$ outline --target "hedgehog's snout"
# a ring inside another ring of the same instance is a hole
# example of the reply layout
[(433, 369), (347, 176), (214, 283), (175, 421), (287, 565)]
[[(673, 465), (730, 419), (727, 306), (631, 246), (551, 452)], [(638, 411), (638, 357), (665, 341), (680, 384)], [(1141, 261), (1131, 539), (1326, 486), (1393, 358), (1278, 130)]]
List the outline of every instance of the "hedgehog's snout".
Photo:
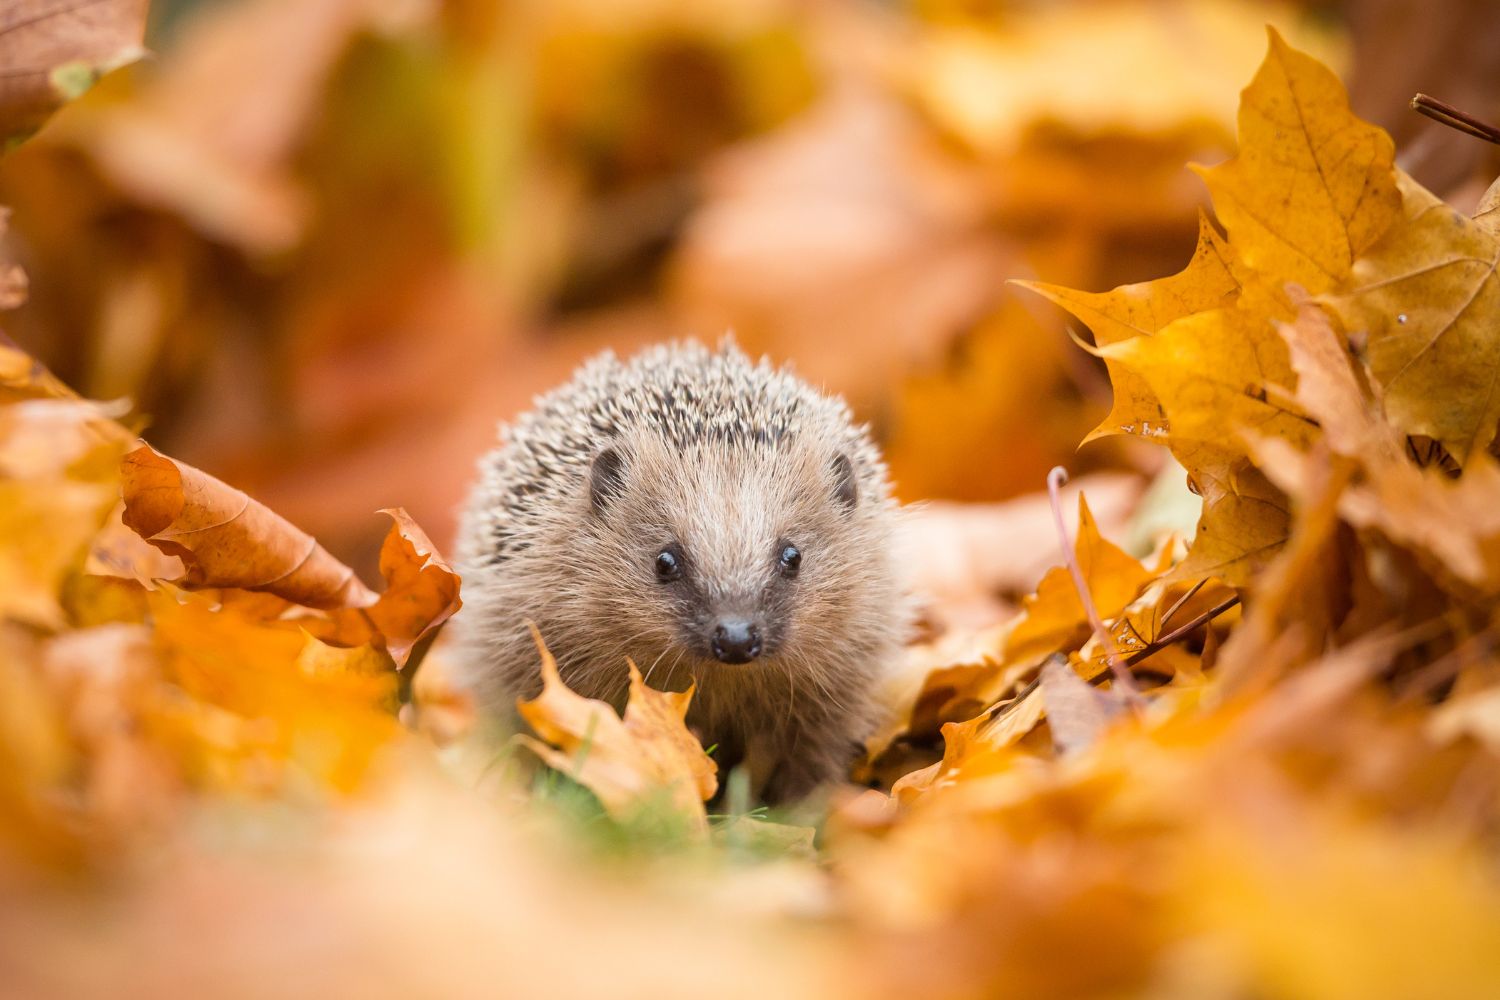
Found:
[(727, 664), (742, 664), (752, 661), (761, 654), (763, 646), (760, 628), (756, 622), (741, 617), (721, 617), (714, 625), (710, 642), (711, 649), (716, 659)]

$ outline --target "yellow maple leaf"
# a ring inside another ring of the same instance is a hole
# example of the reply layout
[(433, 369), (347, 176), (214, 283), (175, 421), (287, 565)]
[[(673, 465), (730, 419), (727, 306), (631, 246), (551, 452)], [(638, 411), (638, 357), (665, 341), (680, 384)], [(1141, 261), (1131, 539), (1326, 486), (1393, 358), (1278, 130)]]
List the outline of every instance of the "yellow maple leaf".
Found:
[(1214, 575), (1237, 587), (1249, 584), (1270, 561), (1287, 539), (1291, 519), (1290, 502), (1250, 459), (1205, 445), (1194, 451), (1191, 484), (1203, 499), (1203, 511), (1188, 555), (1173, 572), (1173, 577), (1182, 580)]
[[(1198, 244), (1186, 268), (1174, 275), (1142, 283), (1120, 286), (1106, 293), (1083, 292), (1041, 282), (1018, 281), (1014, 283), (1042, 294), (1089, 326), (1099, 346), (1114, 344), (1139, 336), (1151, 336), (1175, 320), (1201, 311), (1231, 305), (1241, 288), (1231, 248), (1205, 216), (1200, 214)], [(1146, 379), (1112, 358), (1105, 358), (1115, 396), (1110, 414), (1084, 439), (1083, 443), (1108, 434), (1124, 433), (1150, 438), (1166, 433), (1166, 415)]]
[(1462, 466), (1490, 446), (1500, 418), (1500, 213), (1491, 212), (1469, 219), (1402, 174), (1403, 216), (1354, 268), (1355, 287), (1346, 294), (1330, 298), (1349, 332), (1367, 332), (1370, 369), (1383, 387), (1386, 413), (1404, 432), (1437, 439)]
[(1172, 322), (1154, 336), (1135, 338), (1100, 349), (1102, 354), (1125, 365), (1145, 379), (1165, 411), (1170, 442), (1177, 457), (1189, 470), (1195, 468), (1188, 442), (1207, 442), (1220, 447), (1233, 447), (1232, 429), (1242, 427), (1304, 443), (1316, 431), (1296, 404), (1290, 391), (1296, 382), (1284, 344), (1270, 320), (1281, 309), (1263, 289), (1250, 289), (1231, 307), (1201, 311)]
[(1271, 47), (1257, 75), (1243, 93), (1238, 120), (1240, 148), (1238, 157), (1211, 169), (1200, 169), (1233, 245), (1250, 266), (1316, 293), (1332, 289), (1347, 277), (1356, 258), (1375, 243), (1400, 212), (1400, 200), (1393, 173), (1394, 143), (1382, 129), (1359, 120), (1349, 109), (1347, 93), (1335, 74), (1315, 59), (1288, 46), (1274, 29), (1268, 29)]
[(1181, 577), (1218, 576), (1233, 584), (1244, 584), (1268, 561), (1285, 537), (1290, 518), (1286, 498), (1254, 467), (1238, 434), (1244, 430), (1306, 446), (1318, 432), (1291, 395), (1296, 381), (1285, 346), (1270, 319), (1286, 307), (1263, 286), (1246, 286), (1234, 305), (1182, 317), (1151, 337), (1138, 337), (1102, 348), (1101, 353), (1138, 373), (1147, 383), (1166, 413), (1167, 442), (1205, 504), (1189, 555), (1176, 572)]
[(1319, 293), (1343, 286), (1357, 257), (1374, 245), (1400, 212), (1391, 141), (1384, 132), (1355, 118), (1338, 78), (1318, 61), (1287, 46), (1273, 28), (1267, 57), (1240, 101), (1240, 154), (1225, 164), (1202, 172), (1230, 236), (1226, 245), (1205, 228), (1194, 260), (1178, 276), (1098, 295), (1034, 286), (1093, 326), (1116, 389), (1115, 411), (1098, 431), (1129, 430), (1166, 442), (1205, 502), (1192, 550), (1175, 574), (1180, 578), (1213, 575), (1241, 586), (1268, 562), (1285, 539), (1291, 516), (1286, 496), (1255, 467), (1244, 438), (1278, 439), (1305, 450), (1319, 433), (1296, 399), (1296, 376), (1274, 323), (1295, 317), (1289, 284)]

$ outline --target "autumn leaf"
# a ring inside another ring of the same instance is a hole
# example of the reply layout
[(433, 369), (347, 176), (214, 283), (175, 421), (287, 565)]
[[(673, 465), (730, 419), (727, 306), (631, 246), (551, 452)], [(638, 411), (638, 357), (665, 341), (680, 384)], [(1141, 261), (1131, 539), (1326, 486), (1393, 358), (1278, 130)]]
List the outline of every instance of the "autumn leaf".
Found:
[[(1154, 581), (1117, 616), (1107, 623), (1116, 648), (1128, 657), (1138, 658), (1139, 669), (1160, 676), (1197, 675), (1203, 668), (1197, 657), (1175, 645), (1160, 645), (1161, 639), (1205, 615), (1219, 628), (1231, 627), (1235, 620), (1230, 603), (1237, 599), (1236, 591), (1219, 580), (1169, 572)], [(1107, 651), (1094, 635), (1079, 652), (1082, 658), (1094, 661), (1079, 670), (1086, 676), (1097, 677), (1109, 668)], [(1154, 651), (1142, 656), (1154, 645)]]
[[(1488, 591), (1500, 588), (1500, 511), (1491, 500), (1500, 490), (1500, 465), (1486, 454), (1475, 455), (1459, 479), (1450, 478), (1437, 468), (1420, 468), (1407, 455), (1404, 436), (1387, 418), (1387, 403), (1378, 383), (1370, 382), (1321, 307), (1305, 304), (1295, 322), (1278, 326), (1298, 373), (1297, 398), (1318, 421), (1329, 449), (1355, 462), (1363, 475), (1343, 491), (1338, 509), (1353, 525), (1380, 530), (1397, 542), (1411, 547), (1433, 563), (1440, 575), (1454, 574), (1469, 586)], [(1261, 464), (1286, 486), (1307, 493), (1296, 459), (1269, 442), (1260, 442)]]
[(1053, 288), (1037, 289), (1100, 328), (1098, 352), (1109, 364), (1116, 391), (1117, 427), (1153, 426), (1153, 436), (1170, 447), (1204, 501), (1202, 518), (1179, 578), (1213, 575), (1241, 586), (1269, 562), (1285, 539), (1291, 516), (1288, 501), (1249, 456), (1244, 436), (1281, 439), (1303, 450), (1317, 437), (1317, 427), (1296, 402), (1296, 375), (1274, 323), (1294, 318), (1288, 285), (1316, 292), (1341, 287), (1360, 255), (1395, 221), (1399, 206), (1389, 136), (1353, 116), (1342, 85), (1327, 67), (1291, 48), (1272, 29), (1269, 52), (1253, 83), (1241, 95), (1239, 154), (1227, 163), (1203, 172), (1229, 236), (1221, 251), (1211, 231), (1202, 231), (1196, 259), (1176, 277), (1095, 296)]
[(185, 584), (200, 587), (230, 587), (269, 592), (310, 608), (334, 608), (372, 605), (377, 599), (348, 567), (337, 561), (312, 538), (241, 492), (192, 467), (171, 460), (145, 445), (126, 455), (121, 469), (126, 524), (163, 552), (181, 558), (186, 568)]
[[(1287, 46), (1272, 29), (1269, 55), (1241, 99), (1239, 156), (1203, 173), (1229, 233), (1227, 254), (1243, 262), (1243, 268), (1208, 266), (1205, 300), (1232, 278), (1240, 288), (1232, 302), (1208, 303), (1143, 336), (1102, 337), (1099, 352), (1123, 378), (1116, 387), (1131, 416), (1144, 419), (1159, 405), (1158, 437), (1170, 447), (1204, 501), (1204, 511), (1188, 557), (1177, 572), (1184, 577), (1214, 575), (1234, 584), (1246, 584), (1285, 540), (1291, 514), (1287, 500), (1250, 459), (1242, 435), (1281, 439), (1304, 449), (1316, 438), (1317, 428), (1295, 401), (1296, 376), (1274, 322), (1292, 320), (1295, 311), (1284, 289), (1289, 283), (1315, 292), (1335, 288), (1348, 278), (1357, 256), (1371, 246), (1395, 219), (1399, 203), (1389, 138), (1350, 113), (1344, 88), (1326, 67)], [(1160, 295), (1167, 314), (1202, 301), (1169, 297), (1196, 291), (1191, 264), (1173, 285), (1146, 285), (1147, 302)], [(1089, 300), (1076, 293), (1062, 296), (1051, 294), (1087, 321), (1089, 310), (1108, 300), (1118, 314), (1128, 296)]]
[(1105, 728), (1128, 711), (1128, 707), (1118, 692), (1099, 690), (1088, 684), (1062, 656), (1053, 656), (1043, 665), (1040, 675), (1040, 693), (1053, 740), (1063, 753), (1073, 753), (1086, 749), (1095, 743)]
[(0, 63), (7, 67), (0, 83), (0, 138), (8, 139), (37, 127), (58, 104), (86, 90), (96, 76), (143, 55), (142, 45), (149, 0), (27, 0), (8, 4), (0, 18)]
[(1387, 420), (1385, 402), (1368, 387), (1358, 361), (1324, 312), (1315, 305), (1303, 304), (1294, 322), (1278, 324), (1277, 328), (1288, 349), (1290, 362), (1297, 375), (1296, 398), (1305, 411), (1317, 421), (1324, 441), (1339, 454), (1381, 466), (1404, 459), (1401, 436)]
[[(1138, 336), (1151, 336), (1181, 317), (1231, 305), (1241, 289), (1232, 250), (1204, 215), (1200, 215), (1197, 247), (1187, 266), (1176, 275), (1132, 285), (1120, 286), (1106, 293), (1082, 292), (1046, 283), (1019, 281), (1014, 284), (1036, 291), (1069, 311), (1088, 326), (1100, 347), (1125, 341)], [(1158, 439), (1166, 433), (1166, 416), (1147, 379), (1125, 364), (1105, 356), (1115, 396), (1111, 412), (1082, 442), (1115, 433), (1133, 434), (1148, 439)]]
[(1015, 760), (1011, 749), (1041, 721), (1045, 710), (1045, 703), (1039, 686), (1027, 690), (1008, 703), (963, 722), (947, 722), (942, 728), (944, 747), (942, 759), (928, 767), (910, 772), (894, 783), (891, 793), (898, 801), (909, 802), (946, 782), (958, 780), (972, 780), (1004, 771)]
[(1356, 266), (1351, 290), (1329, 298), (1349, 333), (1367, 336), (1370, 368), (1383, 387), (1385, 411), (1400, 430), (1437, 439), (1462, 466), (1490, 447), (1500, 418), (1500, 277), (1500, 216), (1468, 219), (1402, 174), (1403, 216)]
[(541, 657), (542, 693), (534, 700), (518, 700), (516, 708), (541, 739), (518, 734), (516, 739), (554, 768), (570, 776), (593, 791), (610, 814), (625, 818), (649, 803), (663, 802), (702, 832), (706, 822), (703, 804), (717, 789), (716, 766), (683, 722), (693, 692), (665, 692), (647, 688), (635, 663), (629, 663), (630, 679), (629, 699), (622, 719), (608, 703), (576, 695), (562, 680), (555, 661), (533, 625), (532, 631)]
[(1203, 512), (1187, 556), (1172, 572), (1180, 580), (1214, 575), (1234, 585), (1246, 584), (1271, 561), (1287, 538), (1291, 519), (1291, 505), (1285, 494), (1253, 462), (1234, 453), (1202, 445), (1192, 453), (1195, 467), (1190, 470), (1190, 482), (1203, 499)]
[[(1005, 658), (1011, 662), (1034, 660), (1071, 644), (1075, 648), (1087, 635), (1089, 620), (1067, 567), (1058, 566), (1049, 570), (1038, 585), (1036, 593), (1024, 601), (1025, 616), (1010, 634), (1005, 644)], [(1077, 560), (1095, 607), (1102, 618), (1110, 618), (1124, 608), (1156, 574), (1100, 535), (1084, 496), (1079, 494), (1079, 527), (1075, 544)]]
[(404, 668), (415, 647), (432, 635), (462, 606), (459, 594), (460, 578), (443, 559), (420, 526), (401, 507), (382, 511), (392, 518), (393, 524), (381, 548), (379, 566), (386, 586), (376, 601), (365, 612), (378, 630), (386, 649), (399, 668)]
[(170, 588), (149, 595), (150, 618), (163, 678), (188, 697), (163, 699), (143, 722), (169, 747), (195, 781), (213, 787), (272, 791), (307, 775), (340, 791), (351, 791), (361, 784), (379, 751), (401, 735), (394, 713), (395, 679), (383, 652), (369, 647), (335, 648), (297, 629), (269, 625), (258, 615), (220, 606), (207, 597)]
[(1316, 60), (1289, 47), (1274, 29), (1268, 29), (1271, 48), (1258, 74), (1242, 95), (1239, 117), (1240, 154), (1228, 163), (1201, 171), (1236, 250), (1249, 266), (1315, 293), (1333, 289), (1347, 277), (1356, 259), (1372, 246), (1399, 214), (1400, 200), (1393, 174), (1394, 144), (1383, 130), (1358, 120), (1350, 111), (1346, 92), (1334, 73)]
[[(306, 608), (327, 610), (328, 616), (302, 616), (296, 619), (305, 630), (325, 641), (348, 647), (371, 644), (385, 651), (400, 670), (461, 606), (459, 578), (413, 519), (401, 508), (386, 510), (393, 523), (382, 545), (379, 564), (386, 586), (378, 596), (367, 590), (350, 569), (336, 560), (312, 538), (253, 499), (201, 471), (167, 458), (145, 445), (127, 456), (122, 466), (125, 524), (166, 556), (179, 558), (187, 569), (179, 583), (197, 588), (236, 588), (264, 593)], [(159, 579), (167, 564), (161, 559), (145, 559), (123, 538), (106, 531), (97, 538), (92, 556), (101, 571), (146, 580)], [(283, 616), (284, 607), (268, 608), (268, 618)]]
[(1307, 441), (1315, 430), (1289, 394), (1295, 380), (1284, 344), (1270, 321), (1276, 307), (1244, 296), (1233, 306), (1199, 312), (1176, 320), (1153, 336), (1133, 338), (1102, 349), (1102, 353), (1133, 370), (1146, 380), (1166, 411), (1169, 442), (1179, 460), (1191, 473), (1198, 464), (1192, 450), (1201, 442), (1217, 448), (1233, 446), (1223, 429), (1242, 426), (1294, 441)]
[(51, 629), (61, 627), (65, 619), (58, 599), (65, 580), (83, 564), (92, 540), (116, 502), (116, 467), (130, 437), (97, 404), (75, 399), (39, 398), (0, 406), (0, 537), (7, 541), (0, 549), (0, 615)]
[(0, 333), (0, 404), (28, 398), (78, 398), (76, 394), (30, 355), (8, 343)]

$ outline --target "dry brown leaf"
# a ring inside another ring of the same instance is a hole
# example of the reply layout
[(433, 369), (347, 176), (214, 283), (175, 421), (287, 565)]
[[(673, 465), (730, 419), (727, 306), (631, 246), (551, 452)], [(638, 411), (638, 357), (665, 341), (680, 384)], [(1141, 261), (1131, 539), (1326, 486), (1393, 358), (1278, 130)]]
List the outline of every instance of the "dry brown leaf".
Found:
[(1284, 493), (1250, 460), (1211, 446), (1200, 446), (1187, 453), (1196, 461), (1190, 473), (1190, 485), (1203, 499), (1203, 511), (1187, 557), (1173, 572), (1179, 580), (1214, 576), (1238, 587), (1249, 583), (1273, 559), (1287, 538), (1291, 519), (1290, 504)]
[(1063, 657), (1055, 656), (1048, 659), (1041, 669), (1039, 690), (1054, 743), (1062, 753), (1073, 753), (1087, 749), (1096, 743), (1105, 729), (1129, 709), (1118, 693), (1099, 690), (1087, 683)]
[(949, 722), (942, 727), (944, 750), (941, 760), (925, 768), (908, 773), (893, 785), (890, 795), (899, 802), (908, 803), (947, 782), (970, 781), (1007, 771), (1015, 762), (1012, 748), (1042, 720), (1046, 708), (1039, 685), (1030, 689), (1010, 703), (964, 722)]
[(126, 455), (121, 468), (125, 523), (163, 552), (181, 558), (186, 569), (185, 584), (197, 587), (231, 587), (270, 593), (310, 608), (328, 609), (371, 606), (377, 599), (349, 568), (332, 557), (312, 538), (245, 494), (192, 467), (171, 460), (145, 445)]
[[(1298, 373), (1297, 399), (1321, 424), (1327, 447), (1359, 468), (1358, 480), (1342, 491), (1338, 509), (1349, 522), (1362, 528), (1376, 528), (1398, 543), (1410, 546), (1431, 563), (1440, 577), (1456, 576), (1469, 586), (1492, 592), (1500, 587), (1500, 509), (1491, 501), (1500, 489), (1500, 466), (1485, 453), (1474, 456), (1460, 478), (1454, 480), (1435, 467), (1421, 468), (1408, 456), (1404, 435), (1386, 419), (1383, 391), (1367, 378), (1321, 308), (1305, 304), (1295, 323), (1279, 325)], [(1257, 446), (1262, 466), (1285, 488), (1309, 495), (1308, 481), (1318, 474), (1279, 442), (1261, 441)]]
[(6, 4), (0, 15), (0, 65), (6, 67), (0, 81), (0, 139), (7, 139), (37, 127), (55, 107), (86, 89), (97, 75), (141, 56), (149, 0), (22, 0)]
[(1384, 390), (1384, 407), (1395, 425), (1408, 434), (1424, 435), (1440, 441), (1461, 465), (1488, 449), (1500, 420), (1500, 256), (1500, 217), (1468, 219), (1402, 174), (1403, 216), (1357, 265), (1352, 290), (1330, 298), (1350, 333), (1367, 335), (1369, 365)]
[(1383, 402), (1363, 376), (1360, 365), (1322, 310), (1314, 305), (1303, 304), (1294, 323), (1278, 323), (1277, 328), (1288, 348), (1290, 361), (1297, 376), (1296, 398), (1306, 412), (1317, 420), (1329, 447), (1339, 454), (1378, 466), (1405, 460), (1402, 436), (1386, 420)]

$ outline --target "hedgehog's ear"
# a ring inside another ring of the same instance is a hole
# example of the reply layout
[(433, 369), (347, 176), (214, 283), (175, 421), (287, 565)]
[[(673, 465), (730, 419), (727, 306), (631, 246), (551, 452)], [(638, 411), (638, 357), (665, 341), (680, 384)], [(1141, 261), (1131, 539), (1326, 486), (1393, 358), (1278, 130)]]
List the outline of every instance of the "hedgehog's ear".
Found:
[(858, 487), (856, 475), (852, 463), (847, 454), (841, 453), (833, 459), (832, 466), (834, 477), (834, 497), (837, 503), (847, 510), (853, 510), (858, 500)]
[(592, 463), (589, 480), (589, 489), (591, 506), (596, 514), (602, 514), (609, 502), (623, 491), (624, 475), (624, 465), (623, 458), (617, 450), (611, 447), (604, 450), (597, 455)]

